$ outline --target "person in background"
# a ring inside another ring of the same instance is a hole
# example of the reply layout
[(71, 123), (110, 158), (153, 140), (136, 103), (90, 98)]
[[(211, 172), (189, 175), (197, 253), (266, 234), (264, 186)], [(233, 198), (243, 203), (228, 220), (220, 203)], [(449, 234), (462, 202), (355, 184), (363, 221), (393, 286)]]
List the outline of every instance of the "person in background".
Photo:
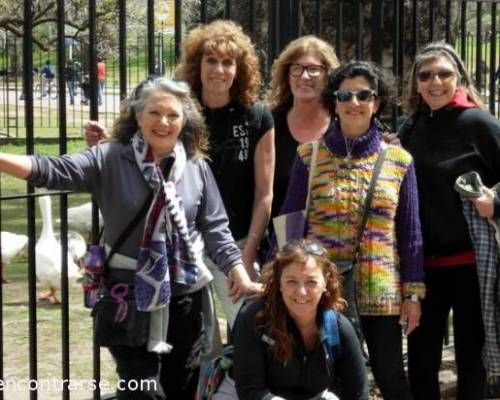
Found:
[[(54, 80), (56, 76), (54, 64), (51, 64), (51, 60), (47, 60), (45, 64), (42, 67), (41, 71), (40, 71), (42, 79), (41, 86), (42, 87), (41, 92), (41, 97), (45, 97), (48, 93), (49, 98), (54, 85)], [(56, 92), (53, 96), (57, 96)]]
[(326, 81), (328, 70), (338, 67), (339, 63), (333, 47), (325, 41), (313, 36), (304, 36), (290, 42), (275, 61), (272, 68), (271, 88), (267, 100), (273, 115), (275, 126), (275, 145), (276, 157), (273, 190), (273, 199), (271, 219), (277, 216), (284, 200), (290, 176), (291, 167), (295, 158), (297, 146), (302, 143), (318, 139), (327, 131), (331, 124), (331, 116), (328, 110), (322, 105), (320, 97)]
[(81, 89), (81, 104), (83, 105), (87, 105), (89, 104), (90, 94), (90, 79), (88, 74), (84, 74), (83, 80), (82, 81), (80, 85)]
[(70, 60), (67, 60), (66, 66), (64, 71), (66, 83), (67, 86), (70, 99), (70, 105), (74, 105), (74, 100), (76, 88), (78, 79), (77, 72), (74, 65), (73, 60), (69, 59)]
[[(472, 81), (456, 51), (450, 45), (443, 43), (431, 43), (417, 54), (409, 77), (406, 103), (408, 112), (413, 115), (403, 126), (399, 136), (402, 144), (412, 155), (415, 161), (419, 191), (420, 217), (423, 232), (425, 277), (427, 296), (422, 302), (422, 316), (419, 328), (409, 338), (409, 376), (414, 399), (436, 400), (440, 398), (438, 374), (441, 362), (443, 339), (446, 331), (449, 312), (453, 310), (454, 343), (457, 367), (457, 400), (485, 399), (486, 393), (486, 373), (481, 355), (485, 341), (476, 260), (460, 197), (454, 189), (456, 178), (471, 171), (478, 172), (486, 186), (490, 187), (500, 181), (500, 122), (487, 112)], [(477, 204), (480, 214), (482, 207)]]
[(102, 57), (98, 57), (97, 68), (97, 72), (98, 94), (98, 104), (101, 105), (103, 104), (104, 94), (104, 86), (106, 75), (106, 66), (103, 58)]
[[(130, 293), (131, 304), (139, 310), (150, 314), (148, 327), (140, 338), (133, 338), (142, 345), (109, 344), (109, 349), (117, 365), (118, 376), (126, 382), (117, 392), (117, 399), (192, 399), (197, 385), (201, 347), (206, 334), (208, 317), (202, 310), (211, 276), (203, 262), (203, 241), (206, 252), (228, 277), (229, 295), (233, 300), (260, 291), (260, 285), (251, 281), (242, 263), (240, 251), (233, 240), (217, 186), (206, 160), (207, 136), (203, 119), (186, 83), (163, 78), (144, 81), (122, 105), (121, 113), (114, 126), (112, 139), (77, 154), (54, 157), (13, 155), (0, 152), (0, 171), (27, 180), (33, 185), (47, 188), (91, 193), (100, 208), (104, 222), (104, 241), (108, 251), (152, 192), (152, 203), (146, 216), (139, 222), (109, 263), (109, 274), (105, 275), (103, 290), (108, 293)], [(128, 388), (142, 379), (150, 381), (155, 385), (140, 385), (136, 391)], [(114, 327), (110, 325), (96, 335), (113, 332)], [(112, 341), (124, 339), (112, 334)], [(137, 323), (133, 318), (126, 323)]]
[[(418, 326), (420, 317), (420, 301), (425, 295), (422, 261), (422, 242), (418, 211), (417, 187), (414, 166), (410, 154), (398, 146), (388, 145), (386, 156), (375, 187), (356, 261), (356, 296), (362, 331), (367, 346), (374, 377), (384, 399), (410, 399), (411, 395), (404, 369), (402, 350), (402, 325), (405, 334), (411, 336)], [(319, 142), (316, 165), (312, 177), (306, 237), (316, 239), (327, 249), (331, 261), (336, 263), (353, 261), (365, 200), (375, 164), (382, 149), (381, 133), (375, 121), (376, 117), (392, 104), (392, 81), (376, 64), (357, 61), (341, 66), (329, 75), (322, 97), (323, 106), (334, 116), (335, 121)], [(310, 143), (298, 147), (298, 154), (291, 172), (292, 177), (281, 213), (283, 214), (304, 209), (307, 196), (308, 178), (312, 152)]]
[[(239, 400), (256, 399), (285, 399), (289, 400), (338, 399), (332, 392), (332, 387), (336, 387), (336, 394), (343, 400), (368, 400), (368, 382), (364, 359), (358, 339), (350, 322), (337, 310), (342, 310), (344, 303), (341, 297), (341, 284), (335, 265), (331, 262), (325, 249), (317, 241), (304, 240), (287, 243), (277, 254), (276, 259), (265, 266), (263, 272), (264, 292), (255, 300), (244, 306), (239, 313), (234, 329), (234, 357), (233, 372)], [(334, 348), (332, 360), (325, 328), (324, 313), (327, 309), (336, 311), (340, 343)]]

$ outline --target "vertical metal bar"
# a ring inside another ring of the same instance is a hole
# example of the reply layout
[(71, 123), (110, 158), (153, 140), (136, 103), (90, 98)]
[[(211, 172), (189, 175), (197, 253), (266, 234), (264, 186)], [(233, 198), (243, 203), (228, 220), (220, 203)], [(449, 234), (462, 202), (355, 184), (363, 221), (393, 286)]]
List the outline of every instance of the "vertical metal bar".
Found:
[[(394, 76), (398, 76), (400, 55), (399, 56), (400, 47), (399, 49), (400, 33), (400, 26), (399, 22), (400, 14), (400, 4), (398, 0), (394, 0), (393, 3), (393, 72)], [(392, 124), (395, 128), (398, 114), (397, 107), (394, 106), (392, 110)]]
[(357, 20), (356, 43), (356, 59), (361, 60), (363, 57), (363, 34), (364, 18), (363, 1), (359, 0), (357, 3), (357, 8), (356, 12)]
[(155, 20), (154, 5), (154, 0), (147, 0), (147, 38), (148, 60), (148, 75), (154, 74), (155, 64), (155, 49), (154, 44), (155, 40), (154, 35), (155, 28), (154, 24)]
[(475, 42), (476, 48), (476, 61), (475, 81), (477, 89), (481, 92), (482, 88), (482, 77), (481, 73), (482, 69), (482, 37), (482, 3), (483, 2), (479, 1), (476, 6), (477, 7), (476, 12), (476, 44)]
[(316, 0), (315, 3), (315, 28), (316, 36), (321, 37), (322, 35), (323, 28), (322, 24), (321, 9), (321, 2), (320, 0)]
[(88, 57), (89, 61), (89, 74), (91, 91), (90, 89), (90, 120), (98, 120), (97, 85), (97, 56), (96, 43), (97, 39), (96, 30), (96, 0), (89, 0), (88, 16), (89, 20), (89, 47), (88, 49), (89, 53)]
[(446, 6), (445, 4), (446, 9), (445, 14), (445, 41), (450, 44), (451, 40), (451, 0), (446, 0)]
[(279, 41), (278, 38), (279, 25), (278, 10), (278, 5), (274, 0), (268, 3), (270, 17), (268, 21), (269, 25), (268, 30), (268, 51), (267, 64), (269, 69), (271, 68), (273, 60), (277, 57)]
[(337, 6), (337, 10), (336, 15), (337, 13), (336, 34), (336, 51), (338, 59), (341, 60), (343, 59), (341, 45), (343, 41), (342, 27), (343, 25), (343, 0), (338, 0), (336, 4)]
[[(497, 4), (492, 2), (491, 7), (491, 23), (490, 52), (490, 65), (489, 88), (489, 104), (490, 112), (495, 116), (495, 108), (496, 86), (496, 74), (498, 65), (497, 64), (497, 45), (496, 41), (497, 31)], [(500, 79), (500, 75), (498, 78)]]
[(127, 94), (127, 51), (126, 53), (127, 45), (127, 40), (126, 17), (126, 0), (119, 0), (118, 6), (119, 30), (119, 70), (120, 100), (126, 99)]
[(374, 62), (378, 63), (382, 63), (382, 31), (383, 9), (382, 11), (383, 4), (383, 0), (372, 0), (372, 18), (371, 33), (372, 37), (371, 44), (371, 57)]
[[(301, 0), (292, 0), (291, 5), (291, 9), (292, 17), (291, 21), (290, 34), (286, 44), (290, 41), (300, 37), (301, 33)], [(280, 51), (284, 47), (284, 43), (282, 43)]]
[(256, 4), (256, 0), (251, 0), (250, 3), (250, 34), (253, 42), (255, 43), (256, 41), (256, 25), (257, 21)]
[(207, 6), (208, 8), (207, 0), (200, 0), (200, 19), (203, 24), (207, 23)]
[(231, 0), (225, 0), (225, 18), (227, 19), (231, 19), (232, 13)]
[(460, 24), (461, 40), (461, 44), (460, 53), (462, 60), (466, 60), (466, 30), (467, 20), (466, 16), (467, 12), (467, 5), (466, 1), (461, 1), (461, 19)]
[[(69, 380), (70, 376), (69, 355), (69, 314), (68, 273), (68, 252), (67, 235), (68, 231), (67, 222), (67, 195), (65, 194), (60, 196), (61, 243), (61, 298), (62, 302), (61, 307), (61, 330), (62, 336), (61, 340), (62, 348), (62, 399), (69, 400)], [(59, 149), (61, 155), (67, 153), (66, 99), (65, 80), (65, 67), (66, 63), (65, 52), (65, 25), (64, 0), (57, 0), (57, 36), (58, 68), (59, 72), (58, 76), (59, 92), (58, 103), (59, 101)]]
[[(29, 319), (29, 380), (37, 380), (37, 329), (36, 324), (37, 320), (36, 297), (36, 272), (35, 249), (35, 220), (34, 201), (31, 196), (28, 199), (27, 209), (29, 246), (28, 247), (28, 261), (30, 268), (28, 269)], [(33, 34), (32, 27), (33, 19), (32, 0), (24, 0), (23, 47), (23, 61), (25, 97), (25, 115), (26, 137), (26, 154), (34, 154), (34, 139), (33, 101), (33, 93), (32, 89), (33, 79), (32, 70), (33, 72)], [(36, 389), (30, 392), (30, 399), (35, 400), (38, 398)], [(27, 185), (27, 190), (28, 194), (34, 193), (33, 186)]]
[(435, 14), (435, 1), (433, 0), (429, 0), (429, 40), (431, 43), (434, 39), (434, 32)]
[(398, 49), (398, 69), (397, 73), (398, 79), (398, 95), (401, 96), (403, 91), (402, 89), (402, 85), (404, 73), (404, 61), (405, 39), (405, 8), (404, 10), (405, 0), (399, 0), (399, 13), (398, 17), (399, 23)]
[(414, 56), (416, 55), (419, 48), (419, 13), (418, 0), (413, 0), (413, 13), (412, 18), (413, 16), (412, 22), (413, 30), (412, 51), (412, 55)]
[(175, 0), (175, 59), (176, 63), (179, 60), (180, 56), (180, 48), (182, 40), (182, 0)]

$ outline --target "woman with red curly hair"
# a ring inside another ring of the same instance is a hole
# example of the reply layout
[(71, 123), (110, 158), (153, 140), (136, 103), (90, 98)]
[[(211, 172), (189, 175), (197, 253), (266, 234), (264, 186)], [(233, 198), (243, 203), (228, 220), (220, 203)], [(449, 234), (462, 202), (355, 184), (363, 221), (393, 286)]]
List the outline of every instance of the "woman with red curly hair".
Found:
[[(229, 219), (231, 232), (241, 248), (244, 264), (250, 276), (255, 277), (254, 264), (257, 258), (257, 251), (268, 222), (271, 209), (274, 166), (274, 124), (270, 111), (263, 105), (257, 101), (261, 85), (261, 78), (259, 62), (250, 39), (235, 22), (223, 20), (218, 20), (192, 29), (183, 42), (181, 59), (175, 74), (188, 83), (202, 105), (209, 131), (209, 158)], [(220, 275), (215, 266), (211, 269), (215, 277), (214, 282), (215, 289), (222, 303), (227, 320), (231, 326), (241, 304), (233, 304), (229, 301), (225, 276)]]
[[(351, 324), (338, 310), (342, 309), (345, 303), (340, 297), (340, 284), (336, 266), (330, 262), (326, 251), (318, 242), (311, 240), (289, 242), (277, 255), (275, 260), (266, 266), (263, 271), (264, 292), (257, 300), (243, 307), (238, 316), (234, 332), (234, 343), (235, 349), (233, 371), (239, 400), (256, 399), (292, 400), (313, 399), (335, 399), (352, 400), (368, 399), (367, 373), (359, 342)], [(323, 320), (323, 311), (335, 310), (340, 338), (340, 351), (336, 352), (332, 368)]]

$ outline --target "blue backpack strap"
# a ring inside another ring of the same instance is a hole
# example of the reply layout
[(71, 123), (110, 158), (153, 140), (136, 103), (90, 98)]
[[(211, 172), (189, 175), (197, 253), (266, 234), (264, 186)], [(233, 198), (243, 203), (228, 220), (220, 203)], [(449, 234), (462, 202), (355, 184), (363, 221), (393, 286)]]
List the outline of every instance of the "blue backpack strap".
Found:
[(340, 337), (338, 323), (338, 319), (336, 311), (332, 310), (327, 310), (323, 312), (323, 321), (324, 329), (326, 336), (328, 351), (332, 366), (335, 364), (336, 355), (338, 354), (338, 350), (340, 346)]

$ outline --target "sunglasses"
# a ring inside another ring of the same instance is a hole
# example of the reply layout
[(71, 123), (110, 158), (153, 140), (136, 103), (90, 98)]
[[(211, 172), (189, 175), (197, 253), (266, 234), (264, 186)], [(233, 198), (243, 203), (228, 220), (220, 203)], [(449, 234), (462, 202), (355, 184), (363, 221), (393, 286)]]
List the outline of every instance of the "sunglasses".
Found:
[(373, 98), (377, 96), (376, 92), (372, 90), (366, 89), (361, 89), (356, 91), (338, 90), (334, 92), (334, 94), (336, 101), (342, 103), (351, 101), (355, 96), (359, 102), (366, 103), (372, 101)]
[(308, 71), (307, 72), (310, 77), (317, 77), (324, 73), (326, 69), (326, 67), (322, 65), (308, 65), (306, 66), (298, 64), (292, 64), (289, 69), (289, 74), (292, 76), (296, 77), (300, 77), (303, 75), (304, 71)]
[(421, 71), (417, 73), (417, 77), (420, 82), (426, 82), (434, 80), (436, 76), (442, 81), (448, 80), (449, 79), (456, 74), (455, 73), (454, 71), (446, 70), (441, 70), (439, 71)]
[(320, 257), (326, 255), (326, 251), (318, 242), (310, 240), (292, 240), (287, 243), (282, 247), (280, 251), (283, 255), (287, 255), (293, 253), (299, 248), (303, 250), (308, 254), (314, 256)]

